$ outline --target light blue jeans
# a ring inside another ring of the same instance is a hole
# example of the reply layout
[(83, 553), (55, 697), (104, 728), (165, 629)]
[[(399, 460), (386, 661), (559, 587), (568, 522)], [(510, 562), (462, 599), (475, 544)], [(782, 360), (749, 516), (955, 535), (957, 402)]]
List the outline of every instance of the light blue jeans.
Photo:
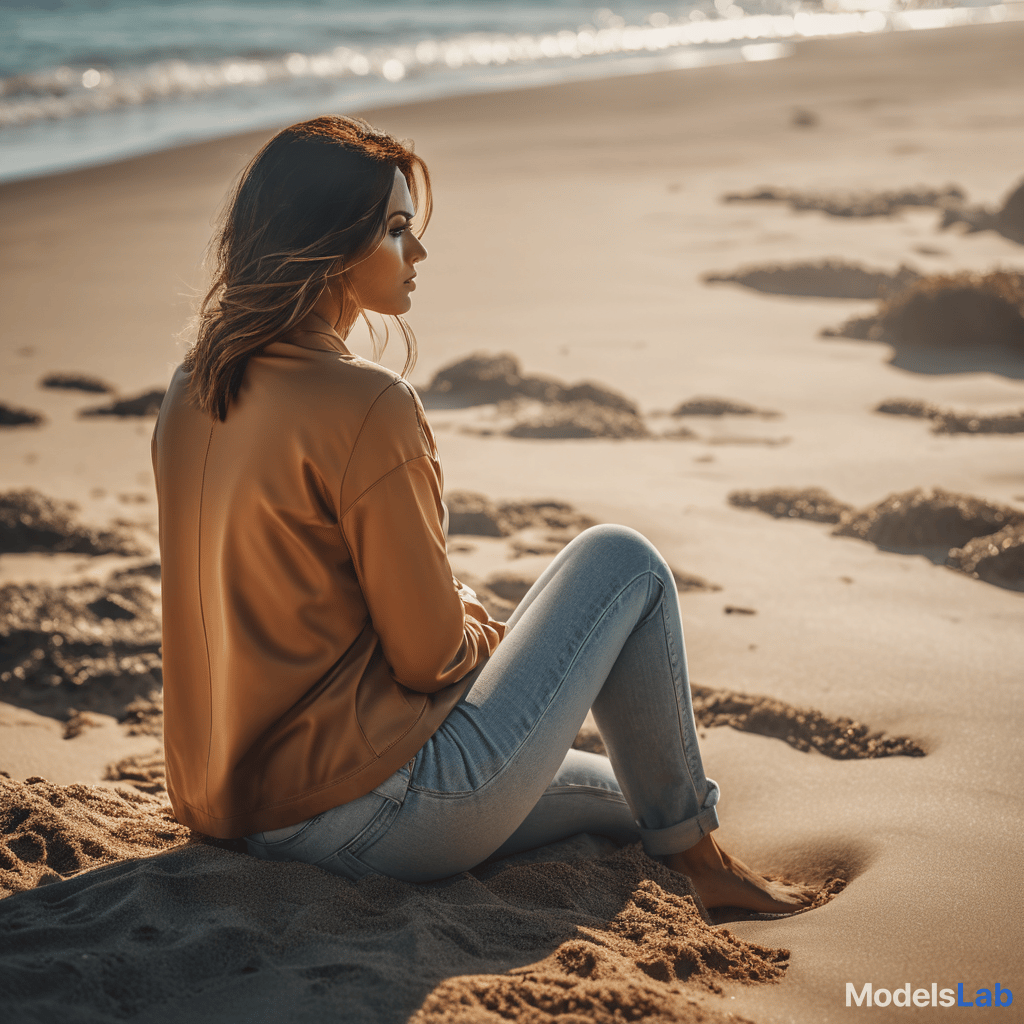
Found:
[[(717, 826), (718, 786), (704, 775), (693, 715), (676, 591), (671, 571), (654, 547), (641, 534), (624, 527), (604, 525), (586, 530), (563, 549), (517, 607), (496, 653), (475, 672), (470, 688), (414, 759), (367, 795), (294, 826), (247, 836), (248, 851), (262, 859), (307, 861), (354, 880), (374, 872), (413, 882), (437, 880), (471, 868), (488, 858), (535, 848), (586, 831), (624, 841), (641, 840), (649, 855), (658, 856), (688, 849)], [(569, 749), (591, 707), (610, 756)]]

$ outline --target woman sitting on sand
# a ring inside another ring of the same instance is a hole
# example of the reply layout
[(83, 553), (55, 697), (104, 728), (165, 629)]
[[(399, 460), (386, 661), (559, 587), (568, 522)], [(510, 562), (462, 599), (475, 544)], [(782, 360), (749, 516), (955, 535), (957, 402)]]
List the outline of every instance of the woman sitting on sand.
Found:
[[(704, 773), (696, 736), (675, 587), (670, 569), (646, 538), (625, 527), (599, 525), (580, 534), (556, 557), (505, 624), (493, 620), (448, 566), (441, 469), (433, 437), (417, 395), (404, 378), (349, 351), (344, 340), (365, 310), (398, 317), (409, 310), (419, 263), (428, 255), (411, 223), (430, 214), (429, 175), (421, 159), (387, 135), (354, 118), (323, 117), (282, 130), (252, 161), (234, 192), (216, 246), (215, 281), (201, 308), (198, 337), (167, 391), (153, 439), (162, 557), (165, 736), (168, 791), (178, 820), (213, 837), (245, 837), (250, 852), (261, 858), (306, 861), (356, 880), (374, 871), (416, 883), (451, 876), (485, 860), (588, 832), (641, 841), (649, 854), (690, 878), (705, 905), (787, 913), (808, 904), (808, 888), (765, 880), (720, 850), (714, 840), (719, 789)], [(569, 749), (591, 707), (610, 757)], [(406, 374), (415, 359), (412, 332), (398, 319), (407, 347)]]

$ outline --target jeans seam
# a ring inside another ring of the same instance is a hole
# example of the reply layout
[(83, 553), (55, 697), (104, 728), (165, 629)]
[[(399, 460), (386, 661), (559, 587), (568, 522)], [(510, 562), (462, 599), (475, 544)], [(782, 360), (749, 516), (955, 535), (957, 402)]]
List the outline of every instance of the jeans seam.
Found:
[[(416, 787), (410, 779), (409, 789), (415, 789), (416, 792), (447, 797), (470, 796), (482, 792), (519, 754), (530, 738), (540, 725), (541, 720), (555, 701), (568, 675), (571, 671), (582, 650), (610, 612), (613, 606), (622, 599), (623, 594), (645, 575), (656, 575), (649, 565), (646, 569), (632, 577), (608, 603), (583, 639), (550, 695), (548, 702), (534, 721), (530, 730), (524, 735), (516, 748), (494, 774), (475, 789), (453, 793)], [(641, 626), (638, 620), (630, 634)], [(648, 578), (648, 600), (650, 592), (650, 582)]]
[(684, 740), (686, 725), (683, 721), (683, 707), (679, 698), (679, 666), (676, 653), (673, 647), (669, 624), (666, 620), (666, 612), (663, 592), (661, 603), (663, 630), (668, 656), (673, 685), (677, 715), (678, 734), (680, 738), (682, 758), (694, 793), (702, 800), (698, 787), (694, 778), (688, 749)]

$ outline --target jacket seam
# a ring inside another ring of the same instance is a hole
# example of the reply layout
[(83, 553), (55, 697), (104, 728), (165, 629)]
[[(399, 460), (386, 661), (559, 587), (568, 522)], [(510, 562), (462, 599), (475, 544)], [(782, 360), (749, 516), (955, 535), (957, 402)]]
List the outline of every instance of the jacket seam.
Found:
[(202, 562), (203, 502), (209, 455), (216, 423), (211, 424), (207, 447), (204, 457), (203, 470), (198, 507), (197, 542), (197, 588), (207, 664), (207, 683), (209, 712), (207, 716), (208, 730), (207, 754), (204, 787), (207, 801), (209, 801), (210, 760), (212, 756), (213, 712), (212, 666), (202, 587)]
[[(355, 454), (368, 421), (376, 405), (391, 388), (402, 382), (400, 378), (390, 382), (376, 397), (367, 409), (352, 444), (352, 448), (341, 479), (339, 490), (339, 508), (341, 504), (341, 498), (344, 491), (348, 472), (351, 467)], [(345, 513), (341, 512), (342, 518)]]
[(349, 513), (360, 502), (373, 490), (395, 473), (401, 470), (412, 463), (423, 459), (427, 459), (432, 462), (436, 461), (427, 453), (421, 453), (406, 460), (388, 471), (367, 487), (347, 506), (341, 514), (340, 520), (344, 520)]

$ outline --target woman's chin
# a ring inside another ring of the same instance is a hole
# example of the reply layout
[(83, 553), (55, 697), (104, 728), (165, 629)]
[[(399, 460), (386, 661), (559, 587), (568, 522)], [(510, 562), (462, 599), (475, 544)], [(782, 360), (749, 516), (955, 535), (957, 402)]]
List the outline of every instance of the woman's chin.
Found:
[(363, 311), (376, 313), (380, 315), (385, 315), (396, 316), (405, 314), (411, 309), (413, 304), (411, 295), (393, 302), (375, 304), (374, 306), (365, 306)]

